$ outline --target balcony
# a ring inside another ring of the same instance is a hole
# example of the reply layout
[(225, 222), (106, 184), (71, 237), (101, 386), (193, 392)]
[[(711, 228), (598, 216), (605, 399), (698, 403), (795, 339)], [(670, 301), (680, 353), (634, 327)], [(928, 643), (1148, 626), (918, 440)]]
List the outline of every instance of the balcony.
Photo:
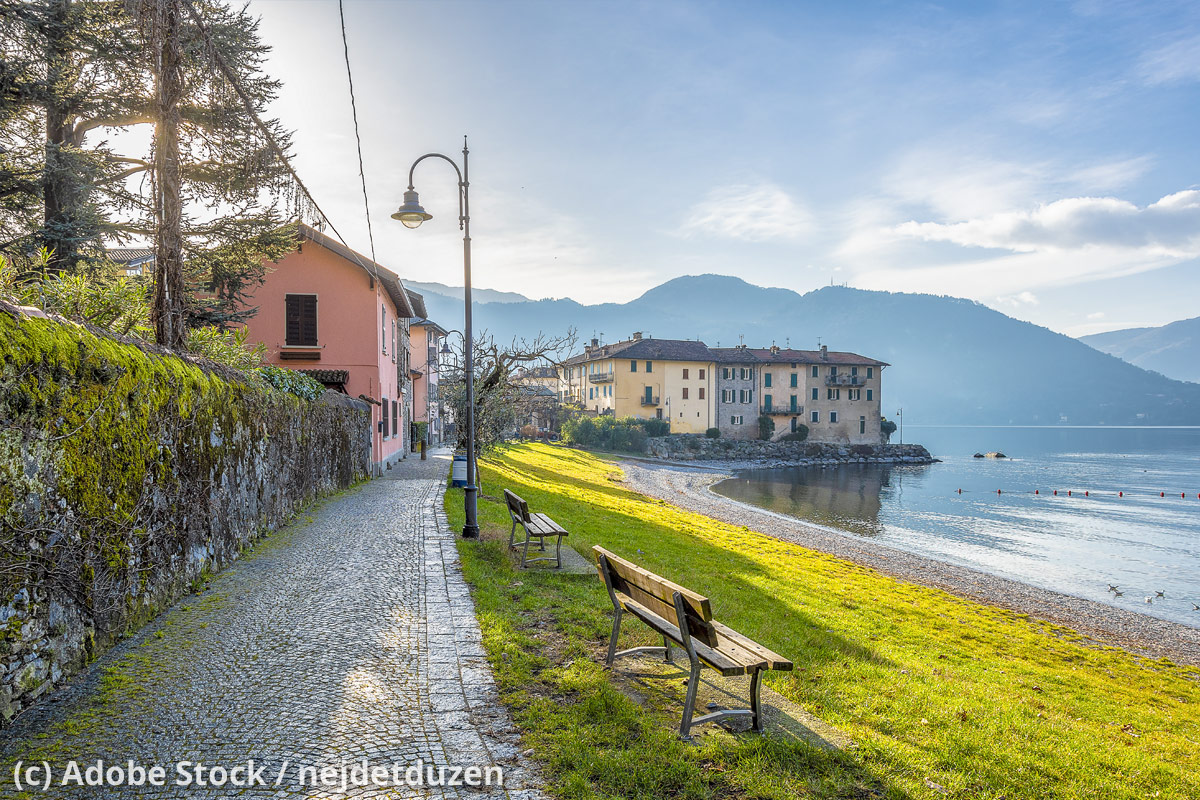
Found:
[(614, 378), (613, 373), (609, 372), (610, 373), (592, 373), (587, 375), (589, 383), (611, 383)]
[(825, 377), (825, 386), (843, 386), (856, 387), (866, 385), (866, 380), (862, 376), (846, 375), (834, 375)]
[(761, 407), (761, 414), (770, 416), (775, 415), (798, 415), (803, 414), (804, 410), (802, 405), (788, 406), (780, 406), (773, 405)]
[(642, 395), (639, 403), (643, 406), (658, 406), (660, 401), (660, 396), (648, 396)]

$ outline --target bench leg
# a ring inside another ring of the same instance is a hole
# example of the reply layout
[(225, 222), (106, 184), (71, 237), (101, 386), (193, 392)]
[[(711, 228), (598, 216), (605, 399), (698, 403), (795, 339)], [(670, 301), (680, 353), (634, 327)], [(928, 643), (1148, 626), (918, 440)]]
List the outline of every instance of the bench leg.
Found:
[(561, 535), (557, 537), (556, 554), (556, 569), (561, 569), (561, 549), (562, 537)]
[(666, 636), (663, 636), (664, 651), (664, 663), (673, 664), (671, 653), (671, 644), (669, 640)]
[(698, 661), (693, 661), (691, 667), (691, 673), (689, 677), (682, 721), (680, 727), (680, 738), (689, 739), (700, 675), (700, 665)]
[(606, 660), (606, 666), (612, 668), (615, 659), (618, 637), (623, 611), (618, 605), (614, 613), (614, 618), (610, 643)]
[(762, 670), (756, 669), (752, 673), (750, 688), (750, 695), (752, 715), (752, 727), (755, 732), (763, 733), (763, 721), (761, 711), (761, 701), (760, 697)]
[(526, 568), (527, 566), (529, 539), (530, 538), (527, 531), (524, 543), (522, 554), (522, 560), (521, 567)]
[(515, 531), (518, 523), (514, 519), (510, 533), (509, 550), (513, 549), (514, 545), (515, 537)]

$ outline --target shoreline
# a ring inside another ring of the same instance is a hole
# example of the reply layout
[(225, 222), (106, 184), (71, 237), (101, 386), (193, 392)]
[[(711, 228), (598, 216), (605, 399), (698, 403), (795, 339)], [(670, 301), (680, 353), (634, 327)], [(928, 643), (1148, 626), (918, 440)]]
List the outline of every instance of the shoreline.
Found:
[(1148, 658), (1167, 658), (1178, 664), (1200, 666), (1200, 629), (1042, 588), (907, 551), (726, 498), (711, 491), (711, 485), (731, 475), (739, 467), (726, 463), (712, 466), (640, 459), (621, 458), (618, 462), (625, 474), (625, 484), (635, 491), (730, 524), (749, 527), (757, 532), (854, 562), (899, 579), (947, 591), (952, 594), (1070, 628), (1102, 644), (1121, 648)]

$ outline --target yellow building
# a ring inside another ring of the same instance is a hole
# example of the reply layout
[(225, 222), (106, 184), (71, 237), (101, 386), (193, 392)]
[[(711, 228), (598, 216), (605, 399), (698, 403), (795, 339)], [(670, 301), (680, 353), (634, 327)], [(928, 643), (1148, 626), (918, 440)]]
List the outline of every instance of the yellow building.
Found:
[(703, 433), (716, 423), (716, 379), (713, 354), (703, 342), (647, 338), (636, 332), (630, 340), (603, 346), (594, 338), (581, 355), (568, 359), (559, 366), (559, 398), (561, 402), (577, 404), (590, 413), (670, 420), (671, 433)]

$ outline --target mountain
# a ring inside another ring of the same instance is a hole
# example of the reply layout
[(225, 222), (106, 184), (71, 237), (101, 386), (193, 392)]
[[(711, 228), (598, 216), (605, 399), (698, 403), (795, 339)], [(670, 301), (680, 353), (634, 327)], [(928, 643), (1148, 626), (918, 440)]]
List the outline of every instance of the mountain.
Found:
[[(884, 413), (891, 417), (901, 407), (907, 422), (934, 424), (1200, 424), (1200, 385), (1180, 382), (1140, 368), (1053, 331), (1014, 319), (973, 301), (949, 297), (828, 287), (804, 294), (781, 288), (762, 288), (733, 277), (706, 275), (676, 278), (625, 304), (582, 305), (571, 299), (476, 304), (473, 324), (500, 339), (577, 329), (581, 345), (595, 336), (605, 342), (620, 341), (636, 330), (660, 338), (701, 339), (712, 346), (780, 344), (812, 349), (822, 342), (834, 350), (852, 351), (888, 362), (883, 384)], [(447, 328), (462, 328), (462, 302), (442, 295), (426, 295), (430, 316)]]
[(1200, 317), (1173, 322), (1160, 327), (1138, 328), (1120, 330), (1080, 337), (1079, 340), (1098, 350), (1110, 354), (1142, 368), (1155, 371), (1174, 379), (1200, 383)]
[[(424, 295), (435, 294), (445, 297), (456, 298), (460, 303), (463, 299), (464, 291), (462, 287), (453, 287), (435, 282), (419, 282), (404, 280), (404, 286)], [(472, 292), (473, 303), (507, 303), (530, 302), (530, 298), (517, 293), (477, 288), (473, 287)]]

